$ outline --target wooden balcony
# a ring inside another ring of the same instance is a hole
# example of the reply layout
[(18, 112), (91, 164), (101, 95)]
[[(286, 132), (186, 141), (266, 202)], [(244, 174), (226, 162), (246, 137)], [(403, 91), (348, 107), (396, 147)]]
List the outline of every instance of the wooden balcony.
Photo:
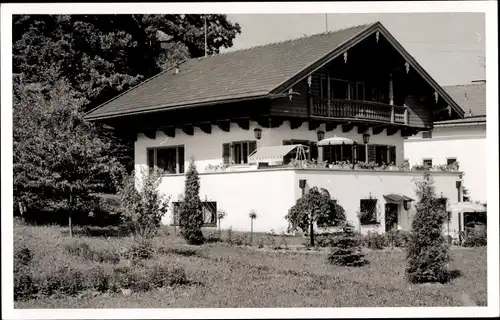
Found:
[(376, 102), (352, 100), (330, 99), (316, 97), (312, 97), (310, 106), (311, 110), (310, 115), (314, 117), (339, 118), (367, 120), (392, 123), (408, 125), (408, 112), (406, 107), (392, 105)]

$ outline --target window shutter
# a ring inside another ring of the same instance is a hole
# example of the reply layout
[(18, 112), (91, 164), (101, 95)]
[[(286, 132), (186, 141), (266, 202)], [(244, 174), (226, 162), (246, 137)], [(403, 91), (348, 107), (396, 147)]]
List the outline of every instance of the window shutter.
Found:
[(222, 152), (223, 164), (225, 165), (229, 165), (230, 163), (230, 144), (228, 143), (226, 143), (222, 145)]
[(396, 163), (396, 146), (389, 146), (389, 165), (392, 161), (395, 165)]
[(368, 161), (371, 162), (376, 162), (376, 146), (374, 145), (368, 145)]
[(283, 145), (291, 145), (292, 144), (291, 140), (283, 140)]
[(248, 153), (249, 155), (253, 153), (257, 148), (257, 142), (255, 141), (249, 141), (248, 146)]

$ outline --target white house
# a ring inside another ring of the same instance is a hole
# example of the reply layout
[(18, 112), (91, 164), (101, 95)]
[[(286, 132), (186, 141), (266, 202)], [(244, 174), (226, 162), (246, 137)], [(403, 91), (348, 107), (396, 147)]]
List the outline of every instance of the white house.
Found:
[[(314, 186), (326, 189), (346, 209), (347, 218), (362, 232), (374, 229), (384, 231), (392, 228), (409, 229), (415, 195), (414, 180), (422, 178), (425, 171), (412, 171), (404, 167), (404, 137), (431, 130), (437, 114), (446, 109), (452, 118), (463, 119), (464, 111), (430, 76), (379, 22), (213, 56), (187, 60), (172, 69), (165, 71), (92, 110), (86, 115), (89, 120), (102, 122), (135, 139), (135, 169), (158, 167), (168, 171), (159, 187), (163, 192), (172, 196), (173, 204), (165, 223), (178, 223), (175, 212), (184, 189), (185, 175), (190, 159), (194, 160), (200, 175), (200, 196), (204, 204), (206, 227), (216, 227), (217, 210), (226, 210), (227, 216), (222, 222), (222, 227), (237, 230), (250, 230), (249, 211), (254, 210), (259, 214), (253, 230), (282, 232), (287, 228), (286, 214), (302, 193)], [(438, 196), (447, 199), (457, 200), (459, 172), (452, 167), (443, 171), (432, 171)], [(317, 142), (337, 136), (347, 143), (322, 146)], [(302, 149), (307, 149), (308, 162), (294, 160)], [(450, 221), (450, 231), (458, 230), (458, 217)], [(387, 223), (387, 215), (396, 216), (394, 223)], [(358, 212), (363, 212), (365, 218), (359, 219)]]
[(464, 172), (463, 179), (465, 188), (470, 192), (468, 196), (471, 201), (487, 202), (486, 179), (486, 171), (485, 160), (487, 156), (486, 149), (486, 82), (476, 82), (469, 84), (444, 87), (447, 92), (465, 111), (465, 118), (441, 121), (435, 122), (433, 129), (407, 138), (404, 143), (404, 158), (408, 160), (411, 165), (426, 164), (432, 166), (458, 162), (460, 171)]

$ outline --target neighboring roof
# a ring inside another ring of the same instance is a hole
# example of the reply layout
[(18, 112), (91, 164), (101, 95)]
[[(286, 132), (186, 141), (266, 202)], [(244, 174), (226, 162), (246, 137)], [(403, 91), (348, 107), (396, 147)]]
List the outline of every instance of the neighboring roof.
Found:
[(265, 146), (258, 149), (249, 156), (249, 163), (258, 162), (265, 162), (282, 161), (285, 156), (293, 150), (299, 147), (307, 148), (306, 146), (298, 145), (286, 145), (282, 146)]
[(438, 127), (463, 125), (484, 124), (486, 121), (486, 83), (480, 83), (478, 82), (469, 84), (449, 86), (444, 87), (444, 89), (465, 112), (465, 119), (459, 119), (440, 121), (433, 124)]
[(456, 112), (462, 115), (463, 111), (379, 22), (374, 23), (267, 45), (195, 59), (190, 59), (145, 81), (87, 113), (86, 118), (93, 120), (177, 108), (259, 98), (270, 98), (283, 93), (296, 83), (378, 30), (423, 78), (437, 91)]
[(437, 122), (434, 123), (434, 127), (449, 127), (453, 126), (472, 125), (477, 125), (479, 124), (484, 125), (486, 122), (486, 116), (470, 116), (463, 119), (458, 119), (441, 121)]
[(465, 117), (469, 117), (469, 111), (471, 111), (473, 116), (486, 116), (486, 83), (471, 83), (471, 84), (448, 86), (443, 87), (444, 89), (453, 99), (465, 112)]

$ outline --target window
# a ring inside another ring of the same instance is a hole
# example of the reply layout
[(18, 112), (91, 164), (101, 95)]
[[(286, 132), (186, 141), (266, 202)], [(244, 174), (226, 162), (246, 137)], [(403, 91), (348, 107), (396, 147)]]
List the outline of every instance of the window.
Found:
[(432, 137), (432, 131), (423, 131), (422, 134), (422, 138), (425, 139), (431, 139)]
[(423, 159), (423, 165), (427, 167), (432, 167), (433, 163), (432, 165), (432, 159)]
[(223, 151), (222, 152), (223, 163), (227, 165), (232, 164), (248, 164), (248, 158), (251, 153), (256, 150), (256, 141), (241, 141), (239, 142), (225, 143), (222, 147)]
[[(204, 220), (203, 227), (217, 227), (217, 203), (213, 201), (202, 201), (202, 209)], [(173, 202), (173, 217), (171, 225), (176, 226), (181, 226), (179, 215), (182, 202)]]
[(368, 147), (368, 162), (374, 162), (380, 165), (385, 164), (389, 164), (392, 162), (396, 163), (397, 154), (396, 150), (396, 146), (369, 144)]
[[(328, 79), (324, 77), (321, 77), (321, 85), (320, 92), (322, 98), (341, 99), (350, 99), (354, 98), (354, 88), (349, 81), (341, 79), (332, 79)], [(328, 98), (328, 86), (330, 90), (330, 95)], [(364, 92), (364, 83), (363, 85), (363, 94)], [(329, 84), (328, 81), (329, 80)]]
[(457, 158), (447, 158), (447, 165), (451, 165), (457, 162)]
[(365, 225), (376, 224), (378, 223), (377, 210), (377, 199), (361, 199), (360, 202), (360, 221), (361, 225)]
[(184, 173), (184, 165), (185, 159), (184, 152), (184, 146), (174, 146), (176, 147), (153, 148), (147, 148), (147, 159), (148, 167), (151, 169), (159, 168), (171, 174), (177, 174)]
[[(327, 146), (323, 147), (323, 160), (332, 163), (342, 161), (348, 161), (353, 162), (353, 145), (335, 145), (333, 146)], [(360, 148), (364, 146), (358, 146), (358, 153)]]
[(356, 88), (355, 99), (357, 100), (361, 100), (361, 101), (365, 100), (365, 86), (363, 82), (356, 82)]

